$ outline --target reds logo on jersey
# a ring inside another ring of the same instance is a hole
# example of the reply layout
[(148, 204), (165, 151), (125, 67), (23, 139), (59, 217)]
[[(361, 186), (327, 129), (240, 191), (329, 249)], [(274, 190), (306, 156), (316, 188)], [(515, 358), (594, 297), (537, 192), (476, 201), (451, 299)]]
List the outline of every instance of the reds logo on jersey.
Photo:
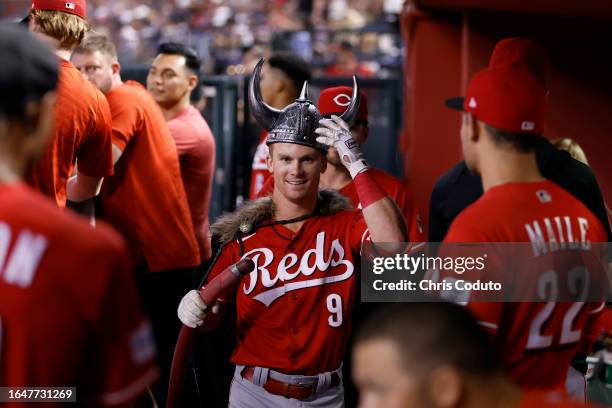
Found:
[[(286, 253), (277, 264), (275, 274), (268, 268), (275, 262), (275, 253), (268, 248), (257, 248), (245, 253), (243, 257), (250, 257), (255, 264), (255, 268), (249, 275), (243, 287), (245, 295), (253, 294), (260, 281), (262, 290), (252, 298), (268, 307), (277, 299), (289, 292), (300, 289), (319, 286), (342, 281), (349, 279), (353, 274), (355, 269), (353, 263), (345, 258), (345, 250), (337, 238), (333, 240), (329, 249), (326, 254), (326, 232), (317, 233), (315, 248), (308, 249), (300, 259), (295, 253)], [(331, 274), (326, 274), (329, 269)], [(299, 279), (303, 276), (307, 279)]]

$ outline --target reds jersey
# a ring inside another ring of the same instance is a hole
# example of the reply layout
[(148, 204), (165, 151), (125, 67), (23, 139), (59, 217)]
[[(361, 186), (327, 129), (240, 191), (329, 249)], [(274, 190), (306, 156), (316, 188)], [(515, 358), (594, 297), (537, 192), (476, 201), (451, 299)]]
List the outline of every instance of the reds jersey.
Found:
[[(587, 349), (597, 334), (597, 321), (604, 304), (578, 302), (548, 303), (495, 303), (473, 302), (467, 305), (486, 329), (492, 332), (502, 360), (512, 379), (523, 388), (551, 388), (564, 389), (567, 372), (572, 358), (579, 348)], [(584, 205), (568, 193), (550, 181), (528, 183), (510, 183), (492, 188), (459, 215), (452, 224), (444, 242), (530, 242), (536, 247), (554, 242), (605, 242), (606, 235), (599, 221)], [(579, 256), (571, 259), (578, 263)], [(564, 264), (565, 270), (573, 266)]]
[[(351, 314), (356, 295), (361, 243), (369, 236), (366, 225), (360, 211), (341, 211), (331, 215), (322, 215), (307, 219), (296, 233), (281, 225), (259, 227), (254, 234), (243, 237), (244, 257), (250, 257), (256, 264), (255, 270), (242, 279), (236, 293), (237, 317), (237, 345), (232, 357), (232, 363), (266, 367), (290, 374), (312, 375), (336, 369), (340, 366), (351, 330)], [(210, 275), (209, 280), (240, 259), (239, 245), (235, 240), (225, 247)]]
[(155, 349), (148, 322), (142, 312), (123, 241), (114, 231), (103, 225), (93, 229), (81, 218), (59, 210), (54, 203), (22, 185), (0, 185), (0, 294), (0, 386), (77, 386), (78, 401), (96, 406), (124, 404), (138, 397), (158, 376), (154, 363)]
[(258, 193), (269, 178), (270, 178), (271, 174), (268, 169), (266, 160), (269, 154), (269, 149), (266, 143), (267, 135), (267, 131), (263, 130), (260, 136), (260, 140), (255, 152), (253, 160), (250, 182), (249, 199), (253, 200), (258, 197)]
[[(408, 239), (412, 242), (425, 242), (425, 237), (423, 231), (422, 219), (414, 203), (410, 190), (402, 181), (394, 177), (382, 170), (370, 167), (369, 171), (381, 189), (391, 197), (397, 204), (405, 218), (408, 229), (409, 235)], [(339, 193), (347, 197), (355, 208), (362, 209), (354, 182), (351, 181), (344, 187), (339, 190)], [(269, 177), (257, 195), (257, 197), (263, 197), (271, 194), (274, 189), (274, 177)]]
[[(568, 399), (558, 392), (530, 391), (523, 395), (517, 408), (576, 408), (585, 407), (585, 405), (575, 400)], [(589, 404), (592, 408), (596, 405)]]

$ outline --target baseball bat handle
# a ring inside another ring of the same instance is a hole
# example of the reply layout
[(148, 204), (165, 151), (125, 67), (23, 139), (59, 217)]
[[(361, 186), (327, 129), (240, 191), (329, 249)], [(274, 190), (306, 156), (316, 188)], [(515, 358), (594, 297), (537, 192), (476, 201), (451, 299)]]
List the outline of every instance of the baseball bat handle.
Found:
[(245, 258), (226, 269), (208, 283), (208, 285), (204, 286), (200, 289), (200, 295), (205, 304), (209, 307), (212, 307), (221, 294), (226, 290), (236, 285), (242, 276), (251, 271), (254, 267), (254, 263), (250, 258)]
[[(183, 325), (180, 331), (175, 348), (171, 369), (168, 391), (167, 402), (167, 408), (175, 408), (179, 407), (180, 401), (180, 396), (184, 382), (187, 367), (191, 357), (192, 345), (196, 332), (194, 329)], [(233, 287), (239, 283), (241, 277), (252, 270), (255, 266), (253, 260), (246, 258), (227, 268), (210, 281), (208, 285), (200, 289), (200, 295), (207, 306), (211, 308), (223, 292)]]

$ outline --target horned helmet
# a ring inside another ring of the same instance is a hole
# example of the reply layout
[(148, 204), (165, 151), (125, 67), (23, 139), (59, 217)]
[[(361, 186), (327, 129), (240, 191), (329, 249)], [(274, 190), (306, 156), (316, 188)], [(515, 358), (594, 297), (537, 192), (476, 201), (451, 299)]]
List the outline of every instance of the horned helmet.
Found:
[[(262, 98), (259, 84), (261, 75), (261, 69), (265, 59), (260, 59), (254, 70), (249, 83), (248, 96), (249, 107), (253, 115), (259, 124), (268, 131), (266, 144), (279, 143), (294, 143), (314, 148), (326, 152), (328, 146), (317, 142), (315, 130), (319, 125), (319, 120), (323, 118), (316, 106), (309, 100), (307, 80), (304, 83), (299, 98), (281, 110), (273, 108), (266, 104)], [(353, 90), (350, 104), (340, 117), (351, 126), (357, 117), (359, 106), (359, 89), (357, 78), (353, 75)]]

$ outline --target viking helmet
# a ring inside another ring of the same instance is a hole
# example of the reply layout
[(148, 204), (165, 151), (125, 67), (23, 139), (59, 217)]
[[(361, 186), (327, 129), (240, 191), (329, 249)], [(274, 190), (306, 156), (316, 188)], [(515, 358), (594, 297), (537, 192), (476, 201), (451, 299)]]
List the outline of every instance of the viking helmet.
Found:
[[(249, 108), (260, 125), (268, 131), (266, 144), (279, 143), (293, 143), (315, 148), (323, 151), (327, 151), (327, 146), (316, 141), (315, 129), (319, 126), (319, 120), (323, 118), (316, 106), (308, 98), (308, 82), (304, 82), (299, 98), (295, 102), (280, 110), (271, 107), (263, 101), (259, 85), (262, 65), (265, 59), (261, 59), (256, 66), (249, 83), (248, 96)], [(350, 104), (340, 118), (351, 125), (357, 117), (359, 106), (359, 89), (356, 77), (353, 75), (353, 90)]]

